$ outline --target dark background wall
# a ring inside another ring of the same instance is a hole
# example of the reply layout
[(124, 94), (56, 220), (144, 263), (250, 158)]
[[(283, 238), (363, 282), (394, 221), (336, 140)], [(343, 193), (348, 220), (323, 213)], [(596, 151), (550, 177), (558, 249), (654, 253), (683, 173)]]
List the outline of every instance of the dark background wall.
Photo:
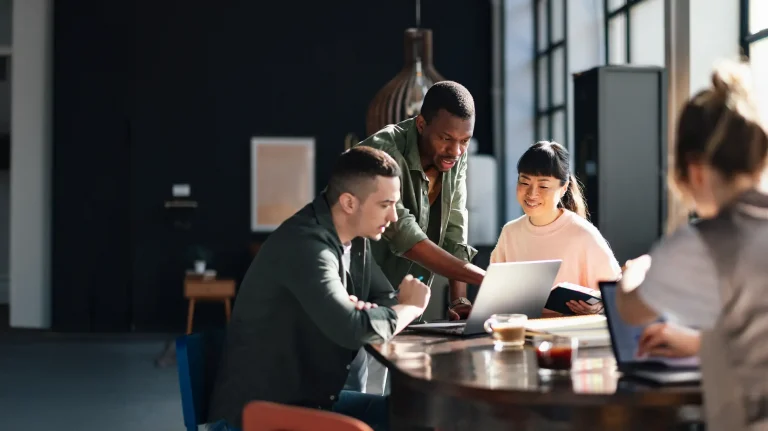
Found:
[[(183, 256), (188, 245), (201, 244), (215, 252), (213, 265), (220, 276), (240, 279), (250, 263), (249, 244), (264, 238), (250, 233), (250, 137), (255, 136), (315, 136), (317, 189), (324, 187), (331, 164), (344, 147), (344, 137), (351, 132), (363, 139), (366, 109), (373, 95), (402, 68), (403, 31), (415, 24), (413, 0), (262, 2), (250, 0), (228, 1), (74, 0), (55, 4), (54, 29), (54, 79), (53, 324), (56, 331), (182, 330), (187, 306), (182, 297), (183, 272), (192, 265)], [(435, 67), (446, 78), (462, 82), (474, 94), (478, 114), (475, 133), (482, 152), (491, 153), (490, 53), (490, 2), (471, 0), (422, 1), (422, 26), (433, 29)], [(163, 206), (174, 183), (190, 183), (193, 198), (199, 202), (191, 231), (174, 230)], [(224, 319), (221, 305), (199, 306), (195, 324), (220, 324)]]

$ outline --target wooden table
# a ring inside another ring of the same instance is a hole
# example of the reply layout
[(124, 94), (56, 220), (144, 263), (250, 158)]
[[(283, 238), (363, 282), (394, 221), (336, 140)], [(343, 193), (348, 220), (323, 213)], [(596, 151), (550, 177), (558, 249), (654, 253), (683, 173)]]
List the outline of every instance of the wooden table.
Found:
[(442, 431), (451, 430), (641, 430), (645, 431), (674, 429), (681, 406), (701, 406), (702, 398), (699, 386), (654, 387), (624, 378), (615, 369), (615, 360), (610, 348), (581, 349), (570, 376), (548, 380), (540, 378), (534, 350), (530, 347), (515, 350), (495, 351), (489, 337), (465, 339), (403, 334), (388, 343), (366, 346), (367, 351), (389, 369), (391, 376), (390, 410), (393, 430), (408, 430), (438, 428)]
[(203, 278), (194, 276), (186, 276), (184, 284), (184, 297), (188, 299), (187, 334), (191, 334), (193, 329), (193, 323), (196, 301), (220, 301), (224, 303), (225, 317), (228, 322), (231, 314), (231, 301), (235, 294), (235, 281), (230, 279)]

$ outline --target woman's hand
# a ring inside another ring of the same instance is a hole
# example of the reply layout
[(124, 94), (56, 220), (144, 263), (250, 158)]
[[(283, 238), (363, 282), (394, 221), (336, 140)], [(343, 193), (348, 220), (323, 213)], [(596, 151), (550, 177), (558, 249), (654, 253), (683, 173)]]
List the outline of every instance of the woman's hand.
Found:
[(624, 292), (628, 292), (632, 291), (644, 282), (645, 276), (651, 265), (651, 257), (646, 254), (626, 262), (624, 268), (620, 281), (620, 285)]
[(700, 333), (695, 330), (664, 322), (666, 323), (653, 323), (645, 328), (640, 338), (638, 345), (638, 356), (658, 356), (676, 358), (694, 356), (698, 354), (700, 347)]
[(569, 309), (576, 314), (584, 315), (587, 314), (596, 314), (600, 313), (603, 309), (603, 305), (602, 301), (597, 303), (593, 305), (590, 305), (584, 301), (572, 301), (567, 302), (566, 304)]

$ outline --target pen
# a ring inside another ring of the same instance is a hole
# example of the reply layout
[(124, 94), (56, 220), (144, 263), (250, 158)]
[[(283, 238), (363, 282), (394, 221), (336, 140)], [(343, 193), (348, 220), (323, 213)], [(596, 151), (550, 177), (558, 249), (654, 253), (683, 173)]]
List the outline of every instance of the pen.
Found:
[[(392, 299), (396, 298), (399, 293), (399, 289), (395, 289), (394, 291), (389, 294), (389, 298)], [(420, 276), (416, 278), (418, 279), (416, 280), (423, 281), (423, 276)]]

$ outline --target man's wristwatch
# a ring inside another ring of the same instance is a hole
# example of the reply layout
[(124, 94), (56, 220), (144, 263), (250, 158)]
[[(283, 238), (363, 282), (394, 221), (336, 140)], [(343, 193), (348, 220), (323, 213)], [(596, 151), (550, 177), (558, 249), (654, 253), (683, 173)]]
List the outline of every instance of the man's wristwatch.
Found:
[(460, 305), (466, 305), (470, 306), (472, 305), (470, 301), (467, 298), (463, 297), (459, 297), (451, 302), (448, 309), (452, 309)]

